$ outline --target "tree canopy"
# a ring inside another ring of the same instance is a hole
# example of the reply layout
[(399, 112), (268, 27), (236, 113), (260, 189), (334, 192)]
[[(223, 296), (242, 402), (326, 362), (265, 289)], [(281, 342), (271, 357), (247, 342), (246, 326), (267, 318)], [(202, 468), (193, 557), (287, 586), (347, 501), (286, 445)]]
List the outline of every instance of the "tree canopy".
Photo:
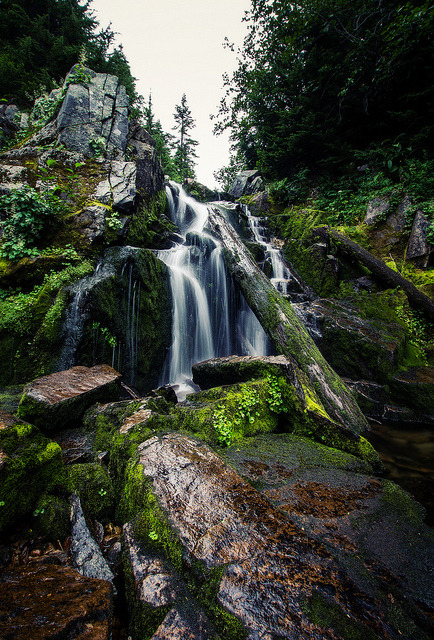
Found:
[(2, 0), (0, 14), (0, 97), (24, 107), (30, 105), (37, 94), (42, 90), (50, 90), (63, 79), (71, 67), (80, 60), (96, 71), (116, 74), (126, 87), (132, 104), (138, 101), (139, 97), (136, 92), (134, 79), (131, 74), (130, 68), (121, 46), (108, 53), (115, 35), (110, 26), (99, 31), (99, 25), (90, 8), (91, 0), (8, 0)]
[(387, 139), (392, 144), (410, 145), (416, 154), (432, 153), (434, 137), (434, 102), (433, 51), (434, 5), (427, 0), (299, 0), (295, 4), (284, 0), (252, 0), (252, 7), (246, 17), (248, 32), (239, 56), (238, 68), (232, 76), (225, 79), (226, 94), (221, 103), (216, 130), (231, 129), (232, 138), (250, 168), (257, 166), (267, 175), (277, 178), (286, 176), (305, 166), (317, 169), (325, 166), (338, 168), (354, 158), (356, 150), (366, 150)]

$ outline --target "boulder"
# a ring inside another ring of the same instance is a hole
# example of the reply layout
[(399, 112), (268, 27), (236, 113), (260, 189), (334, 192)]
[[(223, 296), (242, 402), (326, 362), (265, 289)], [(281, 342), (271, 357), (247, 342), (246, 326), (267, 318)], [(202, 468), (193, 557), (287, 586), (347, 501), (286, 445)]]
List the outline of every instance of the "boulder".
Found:
[(388, 197), (383, 196), (374, 198), (368, 203), (367, 209), (364, 220), (364, 223), (369, 226), (374, 224), (380, 220), (384, 219), (390, 207), (390, 202)]
[(113, 199), (113, 205), (116, 209), (120, 209), (127, 212), (132, 211), (136, 195), (136, 182), (137, 170), (135, 162), (112, 161), (110, 170), (109, 181)]
[[(225, 567), (215, 587), (216, 598), (214, 606), (220, 606), (241, 622), (251, 637), (320, 638), (372, 637), (393, 640), (403, 637), (425, 637), (423, 627), (430, 624), (424, 611), (432, 607), (429, 573), (429, 557), (433, 547), (429, 530), (422, 525), (420, 509), (395, 485), (363, 475), (351, 475), (345, 469), (347, 464), (361, 471), (363, 463), (350, 456), (339, 459), (340, 453), (315, 444), (317, 463), (324, 471), (308, 469), (309, 453), (301, 447), (302, 463), (285, 436), (261, 436), (266, 440), (277, 440), (269, 460), (275, 465), (271, 470), (272, 487), (265, 483), (270, 466), (263, 453), (272, 450), (265, 445), (260, 460), (249, 457), (239, 441), (230, 451), (244, 463), (243, 476), (250, 469), (268, 490), (267, 495), (261, 494), (206, 446), (189, 437), (174, 433), (152, 437), (139, 446), (139, 461), (151, 492), (144, 499), (145, 510), (142, 518), (141, 537), (147, 539), (159, 518), (166, 521), (157, 531), (170, 531), (178, 540), (186, 566), (194, 567), (193, 578), (203, 585), (218, 567)], [(330, 466), (329, 452), (340, 460), (341, 472)], [(258, 439), (250, 438), (245, 442), (252, 451), (258, 448)], [(165, 546), (163, 537), (163, 548), (176, 550), (176, 559), (181, 555), (175, 543)], [(371, 555), (376, 559), (368, 568), (362, 559)], [(368, 552), (359, 556), (353, 540)], [(359, 529), (360, 515), (366, 513), (365, 527)], [(298, 461), (298, 471), (285, 457)], [(411, 549), (407, 539), (418, 541)], [(390, 609), (391, 595), (394, 607)]]
[[(127, 145), (129, 100), (124, 86), (120, 85), (118, 78), (110, 75), (97, 73), (89, 69), (75, 65), (71, 70), (65, 80), (66, 94), (57, 117), (58, 142), (68, 148), (89, 157), (94, 156), (96, 152), (103, 152), (109, 157), (123, 157)], [(84, 74), (89, 82), (84, 82), (79, 76)]]
[(255, 215), (265, 215), (269, 213), (270, 205), (269, 195), (267, 191), (261, 191), (253, 195), (248, 205), (251, 212)]
[(420, 414), (431, 417), (431, 421), (434, 421), (434, 367), (416, 367), (400, 372), (392, 378), (389, 384), (392, 396), (402, 404)]
[(431, 254), (434, 252), (434, 246), (427, 241), (427, 232), (430, 225), (430, 221), (421, 210), (418, 210), (415, 216), (407, 248), (406, 257), (410, 260), (414, 260), (422, 266), (427, 268)]
[(86, 238), (89, 243), (92, 243), (103, 236), (105, 229), (105, 224), (107, 213), (107, 208), (102, 205), (95, 204), (86, 206), (78, 213), (74, 217), (73, 226), (79, 230), (82, 235)]
[(114, 576), (97, 543), (92, 536), (87, 526), (81, 506), (80, 499), (76, 493), (72, 496), (71, 507), (71, 555), (74, 567), (81, 575), (90, 578), (107, 581), (113, 584)]
[(11, 565), (0, 572), (0, 606), (1, 634), (2, 638), (13, 638), (17, 640), (47, 640), (47, 638), (67, 638), (71, 640), (109, 640), (111, 636), (112, 604), (112, 588), (109, 582), (84, 577), (69, 567), (50, 564), (29, 563), (21, 566)]
[(245, 195), (249, 195), (263, 190), (264, 184), (262, 179), (258, 170), (246, 170), (236, 176), (229, 190), (229, 195), (235, 198), (239, 198)]
[(39, 378), (26, 386), (18, 410), (18, 416), (40, 426), (43, 430), (52, 431), (78, 422), (86, 410), (95, 402), (114, 400), (119, 396), (121, 375), (108, 365), (97, 365), (90, 368), (80, 366)]

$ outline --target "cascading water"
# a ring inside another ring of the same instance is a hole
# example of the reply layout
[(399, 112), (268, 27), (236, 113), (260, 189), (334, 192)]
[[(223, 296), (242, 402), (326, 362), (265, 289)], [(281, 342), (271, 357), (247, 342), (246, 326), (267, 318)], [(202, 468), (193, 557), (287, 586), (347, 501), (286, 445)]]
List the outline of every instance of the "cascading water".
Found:
[(298, 302), (311, 297), (311, 293), (308, 288), (296, 274), (288, 266), (284, 260), (280, 249), (275, 247), (268, 239), (268, 229), (266, 225), (267, 220), (264, 218), (253, 216), (246, 205), (243, 205), (243, 210), (247, 218), (248, 223), (255, 240), (263, 249), (266, 258), (269, 262), (271, 267), (271, 275), (270, 280), (275, 288), (281, 293), (291, 299), (291, 302)]
[(188, 196), (182, 188), (171, 182), (166, 191), (172, 219), (178, 227), (180, 234), (179, 241), (172, 248), (159, 251), (157, 255), (169, 268), (172, 297), (172, 342), (160, 383), (177, 385), (177, 394), (180, 399), (195, 388), (191, 380), (193, 364), (207, 359), (235, 354), (242, 355), (266, 355), (270, 350), (269, 342), (260, 324), (242, 296), (233, 286), (223, 262), (222, 247), (218, 241), (204, 230), (208, 217), (207, 207)]

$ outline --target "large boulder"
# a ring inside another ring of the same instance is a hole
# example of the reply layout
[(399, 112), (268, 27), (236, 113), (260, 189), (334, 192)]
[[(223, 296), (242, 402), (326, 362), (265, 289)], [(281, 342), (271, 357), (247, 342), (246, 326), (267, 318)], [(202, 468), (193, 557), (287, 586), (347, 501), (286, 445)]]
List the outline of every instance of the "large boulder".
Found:
[(390, 206), (390, 202), (388, 197), (384, 196), (374, 198), (368, 203), (367, 210), (365, 215), (364, 222), (367, 226), (373, 225), (379, 221), (385, 219), (386, 215), (389, 210)]
[(103, 152), (109, 157), (123, 157), (127, 145), (129, 100), (125, 88), (115, 76), (97, 73), (90, 69), (75, 65), (66, 77), (65, 84), (68, 88), (57, 118), (58, 142), (68, 148), (90, 157)]
[(78, 422), (86, 410), (94, 403), (112, 400), (119, 398), (121, 375), (108, 365), (97, 365), (90, 368), (79, 366), (39, 378), (26, 386), (18, 410), (18, 415), (46, 431), (52, 431)]
[(235, 198), (239, 198), (245, 195), (251, 195), (263, 191), (264, 187), (264, 182), (258, 170), (246, 170), (236, 176), (229, 190), (229, 195)]
[[(422, 524), (421, 511), (406, 494), (391, 483), (363, 475), (370, 467), (352, 457), (293, 436), (263, 436), (236, 443), (226, 455), (244, 476), (251, 475), (256, 485), (264, 488), (264, 496), (206, 446), (189, 437), (174, 433), (149, 438), (139, 446), (139, 462), (145, 478), (142, 512), (135, 532), (146, 546), (162, 549), (176, 566), (182, 565), (200, 598), (205, 597), (217, 621), (224, 611), (240, 622), (251, 638), (285, 637), (322, 638), (372, 637), (394, 640), (403, 636), (429, 638), (422, 629), (429, 623), (424, 611), (433, 606), (429, 577), (429, 558), (433, 538)], [(244, 637), (238, 628), (238, 635), (227, 634), (222, 637)], [(372, 556), (375, 560), (366, 565), (363, 558)], [(199, 588), (208, 582), (206, 594)], [(410, 539), (415, 542), (411, 548), (405, 541)]]

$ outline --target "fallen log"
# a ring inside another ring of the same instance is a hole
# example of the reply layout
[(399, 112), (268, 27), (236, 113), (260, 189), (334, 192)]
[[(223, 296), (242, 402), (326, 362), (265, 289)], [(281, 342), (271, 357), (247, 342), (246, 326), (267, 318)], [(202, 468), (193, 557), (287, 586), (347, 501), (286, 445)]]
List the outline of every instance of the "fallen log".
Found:
[(255, 262), (231, 224), (227, 221), (221, 208), (210, 205), (208, 223), (211, 230), (221, 241), (224, 247), (225, 260), (229, 271), (240, 288), (246, 300), (278, 351), (292, 360), (299, 383), (307, 396), (318, 398), (331, 419), (338, 422), (354, 433), (360, 434), (369, 428), (361, 411), (350, 393), (340, 378), (323, 357), (302, 323), (295, 314), (289, 302), (281, 296)]
[(355, 259), (370, 270), (375, 277), (384, 282), (389, 286), (393, 288), (399, 287), (403, 290), (412, 306), (419, 308), (434, 322), (434, 301), (422, 292), (414, 285), (400, 274), (388, 267), (382, 260), (378, 259), (365, 249), (353, 241), (333, 229), (326, 230), (325, 228), (320, 230), (325, 235), (334, 240), (337, 245), (338, 252)]

